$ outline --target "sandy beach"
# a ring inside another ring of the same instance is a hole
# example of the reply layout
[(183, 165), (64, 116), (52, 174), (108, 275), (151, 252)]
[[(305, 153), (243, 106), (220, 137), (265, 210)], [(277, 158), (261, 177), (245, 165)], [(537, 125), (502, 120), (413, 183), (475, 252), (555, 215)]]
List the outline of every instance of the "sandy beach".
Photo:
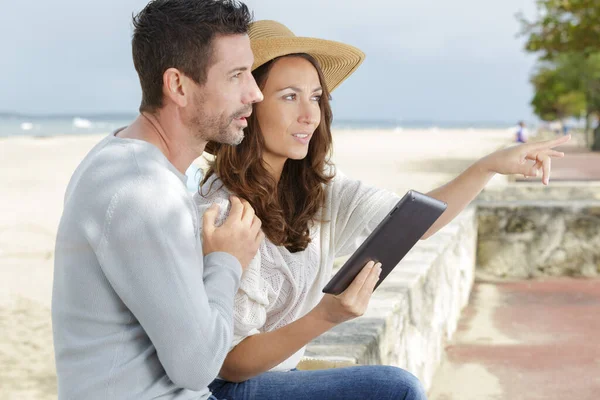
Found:
[[(88, 136), (59, 136), (50, 138), (14, 137), (0, 139), (0, 207), (0, 339), (0, 394), (2, 399), (56, 399), (56, 392), (50, 316), (54, 241), (61, 213), (64, 191), (73, 171), (84, 156), (104, 135)], [(334, 161), (345, 174), (376, 186), (393, 190), (400, 194), (412, 189), (425, 192), (453, 178), (478, 158), (509, 143), (514, 133), (510, 130), (404, 130), (339, 130), (334, 132)], [(203, 165), (201, 158), (195, 164)]]

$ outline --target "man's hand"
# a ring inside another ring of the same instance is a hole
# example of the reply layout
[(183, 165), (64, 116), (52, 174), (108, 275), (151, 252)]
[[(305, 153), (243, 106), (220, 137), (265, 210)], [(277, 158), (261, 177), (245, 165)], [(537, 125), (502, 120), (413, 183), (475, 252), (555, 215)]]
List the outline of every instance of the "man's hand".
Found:
[(213, 204), (205, 213), (203, 219), (202, 239), (204, 256), (213, 252), (226, 252), (236, 257), (239, 261), (243, 269), (246, 269), (256, 254), (260, 245), (264, 238), (264, 234), (261, 229), (262, 224), (260, 220), (255, 214), (254, 210), (246, 200), (241, 200), (235, 196), (230, 196), (231, 208), (229, 215), (224, 223), (219, 228), (214, 225), (219, 212), (219, 204)]

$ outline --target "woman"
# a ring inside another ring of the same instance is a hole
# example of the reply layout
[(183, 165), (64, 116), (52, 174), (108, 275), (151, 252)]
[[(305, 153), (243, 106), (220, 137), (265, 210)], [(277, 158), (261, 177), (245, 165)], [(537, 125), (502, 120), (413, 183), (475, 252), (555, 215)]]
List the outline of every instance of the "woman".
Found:
[[(251, 25), (250, 36), (255, 59), (253, 75), (265, 99), (256, 104), (241, 144), (235, 147), (210, 144), (206, 147), (215, 157), (195, 199), (201, 214), (213, 203), (221, 204), (221, 219), (226, 218), (229, 196), (234, 194), (249, 201), (261, 221), (266, 238), (257, 255), (244, 273), (235, 301), (235, 340), (218, 378), (210, 387), (215, 397), (231, 399), (426, 399), (425, 393), (417, 379), (407, 371), (387, 366), (362, 366), (316, 371), (296, 371), (295, 367), (302, 356), (306, 344), (334, 326), (364, 313), (380, 271), (380, 265), (367, 264), (348, 289), (339, 296), (323, 295), (321, 290), (330, 278), (334, 259), (352, 253), (399, 200), (399, 196), (387, 191), (376, 189), (346, 177), (328, 162), (332, 143), (329, 91), (334, 89), (358, 67), (365, 55), (351, 46), (323, 40), (296, 37), (284, 25), (271, 21), (258, 21)], [(501, 150), (480, 160), (453, 181), (428, 194), (448, 203), (448, 209), (423, 238), (430, 236), (450, 221), (476, 196), (495, 173), (534, 175), (542, 168), (546, 184), (550, 169), (550, 158), (563, 156), (550, 148), (566, 140)]]

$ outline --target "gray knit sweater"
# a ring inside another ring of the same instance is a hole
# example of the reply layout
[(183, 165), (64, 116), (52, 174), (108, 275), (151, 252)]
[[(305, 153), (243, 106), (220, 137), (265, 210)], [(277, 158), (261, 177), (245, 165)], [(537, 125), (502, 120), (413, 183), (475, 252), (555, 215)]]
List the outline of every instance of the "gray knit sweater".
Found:
[(76, 170), (66, 190), (63, 214), (57, 234), (52, 309), (53, 330), (58, 382), (59, 399), (205, 399), (209, 397), (208, 384), (217, 376), (232, 339), (233, 297), (239, 285), (241, 266), (234, 256), (220, 252), (203, 256), (200, 238), (198, 212), (185, 185), (186, 179), (156, 147), (146, 142), (109, 135), (92, 149)]

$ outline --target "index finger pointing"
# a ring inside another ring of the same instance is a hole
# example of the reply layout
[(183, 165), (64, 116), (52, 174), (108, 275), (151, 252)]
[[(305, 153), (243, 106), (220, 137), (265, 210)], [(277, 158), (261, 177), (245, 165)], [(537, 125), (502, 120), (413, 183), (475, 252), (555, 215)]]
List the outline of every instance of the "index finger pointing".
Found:
[(538, 161), (541, 157), (550, 156), (548, 157), (560, 158), (564, 157), (564, 152), (560, 152), (555, 150), (547, 149), (545, 150), (532, 150), (525, 155), (525, 159), (527, 160), (534, 161)]
[(549, 149), (565, 143), (569, 141), (571, 139), (571, 135), (567, 135), (556, 139), (534, 143), (533, 144), (531, 148), (532, 150), (536, 150)]

